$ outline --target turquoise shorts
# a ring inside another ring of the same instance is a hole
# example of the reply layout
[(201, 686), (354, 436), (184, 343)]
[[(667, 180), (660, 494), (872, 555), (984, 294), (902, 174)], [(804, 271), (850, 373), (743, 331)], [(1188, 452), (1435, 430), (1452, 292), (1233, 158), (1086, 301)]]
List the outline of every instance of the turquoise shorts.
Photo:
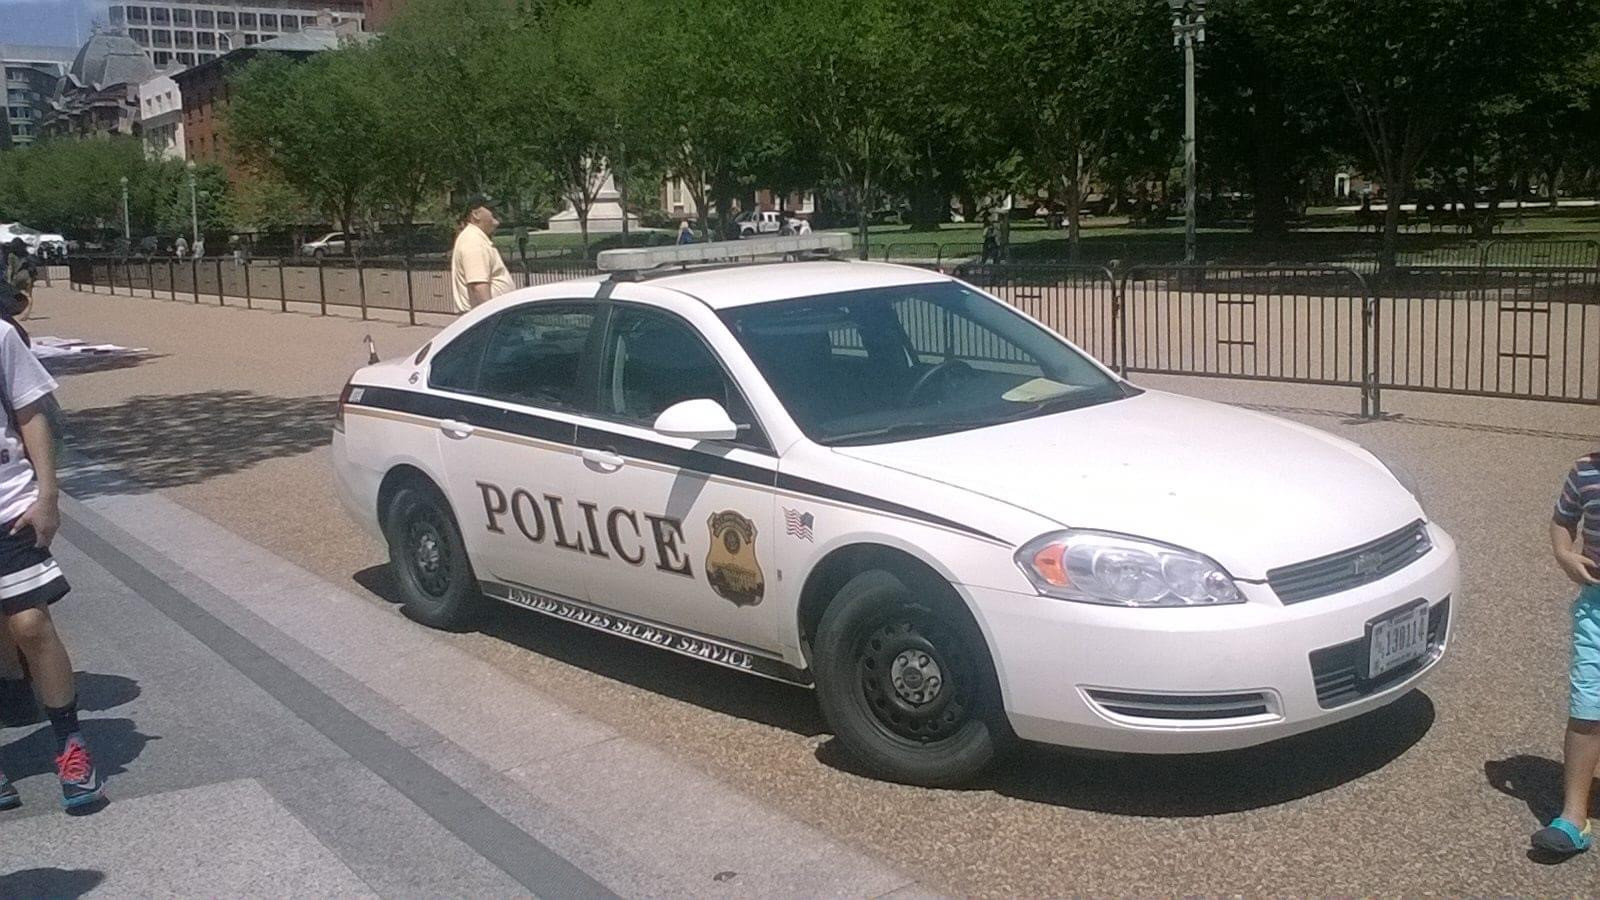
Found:
[(1600, 722), (1600, 586), (1591, 586), (1583, 589), (1573, 604), (1573, 647), (1570, 674), (1571, 685), (1569, 715), (1574, 719)]

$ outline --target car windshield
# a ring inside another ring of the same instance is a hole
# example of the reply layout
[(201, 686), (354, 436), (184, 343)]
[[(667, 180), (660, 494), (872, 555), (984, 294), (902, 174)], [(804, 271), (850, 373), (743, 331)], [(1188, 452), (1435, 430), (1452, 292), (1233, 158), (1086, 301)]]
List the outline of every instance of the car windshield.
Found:
[(998, 302), (959, 283), (946, 281), (825, 295), (733, 308), (721, 314), (801, 429), (813, 440), (826, 445), (874, 444), (976, 428), (1122, 399), (1138, 391), (1110, 376), (1064, 341)]

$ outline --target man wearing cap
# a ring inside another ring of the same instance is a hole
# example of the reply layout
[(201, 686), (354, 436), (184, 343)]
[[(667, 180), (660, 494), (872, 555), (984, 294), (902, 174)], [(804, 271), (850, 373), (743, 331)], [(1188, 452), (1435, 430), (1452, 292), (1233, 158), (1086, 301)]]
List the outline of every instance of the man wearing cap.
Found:
[(493, 208), (493, 201), (483, 196), (475, 196), (469, 202), (464, 224), (453, 246), (451, 264), (453, 300), (457, 311), (464, 313), (494, 297), (513, 289), (512, 279), (492, 239), (499, 222)]

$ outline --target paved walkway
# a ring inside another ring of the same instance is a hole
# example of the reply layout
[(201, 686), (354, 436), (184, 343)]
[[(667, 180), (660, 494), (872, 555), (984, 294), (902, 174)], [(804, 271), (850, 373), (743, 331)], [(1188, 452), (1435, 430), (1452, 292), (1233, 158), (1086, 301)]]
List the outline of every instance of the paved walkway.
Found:
[(88, 504), (68, 498), (58, 554), (76, 590), (56, 608), (80, 672), (85, 729), (108, 781), (109, 805), (89, 816), (65, 816), (57, 804), (47, 726), (7, 730), (1, 754), (24, 794), (24, 809), (0, 815), (0, 896), (77, 894), (88, 888), (110, 895), (543, 896), (678, 895), (874, 896), (916, 888), (909, 878), (523, 686), (439, 637), (315, 577), (160, 496), (125, 493), (103, 470), (93, 476), (100, 495)]

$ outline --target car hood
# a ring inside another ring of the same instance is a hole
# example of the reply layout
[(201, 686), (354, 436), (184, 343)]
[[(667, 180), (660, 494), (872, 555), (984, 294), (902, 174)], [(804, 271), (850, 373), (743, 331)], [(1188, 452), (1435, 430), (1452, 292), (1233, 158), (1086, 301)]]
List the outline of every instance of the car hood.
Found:
[(836, 453), (955, 486), (1037, 513), (1067, 526), (1136, 535), (1205, 553), (1242, 579), (1262, 579), (1269, 568), (1318, 557), (1373, 540), (1424, 516), (1416, 500), (1375, 457), (1357, 445), (1304, 425), (1243, 409), (1156, 391), (1147, 391), (1124, 400), (1026, 420), (912, 441), (836, 448)]

